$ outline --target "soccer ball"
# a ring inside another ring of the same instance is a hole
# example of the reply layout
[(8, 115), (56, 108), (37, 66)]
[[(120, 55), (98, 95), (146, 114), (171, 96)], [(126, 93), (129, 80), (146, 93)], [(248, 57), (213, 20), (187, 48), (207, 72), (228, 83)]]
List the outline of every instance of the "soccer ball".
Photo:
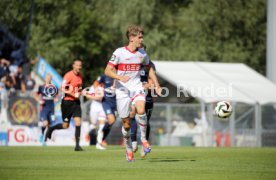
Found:
[(220, 118), (226, 118), (230, 117), (230, 116), (232, 112), (232, 107), (230, 103), (226, 101), (222, 101), (218, 102), (215, 108), (215, 114)]

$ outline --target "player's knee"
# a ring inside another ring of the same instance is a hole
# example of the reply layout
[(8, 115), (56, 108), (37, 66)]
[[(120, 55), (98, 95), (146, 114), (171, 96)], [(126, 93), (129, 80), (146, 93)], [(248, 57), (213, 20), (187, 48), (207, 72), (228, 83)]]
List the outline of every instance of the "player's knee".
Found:
[(75, 117), (77, 118), (74, 118), (75, 125), (77, 126), (81, 126), (81, 119), (79, 117)]
[(109, 125), (113, 125), (116, 119), (115, 119), (114, 115), (109, 115), (107, 116)]
[(123, 125), (124, 129), (128, 131), (129, 130), (131, 126), (130, 120), (128, 117), (127, 119), (123, 119)]
[(75, 122), (75, 126), (81, 126), (81, 122), (79, 121), (80, 122)]
[(144, 106), (137, 106), (136, 110), (137, 112), (137, 114), (145, 114), (145, 110)]
[(137, 101), (135, 105), (136, 109), (136, 112), (139, 114), (144, 114), (145, 112), (145, 102), (143, 101)]
[(130, 113), (130, 117), (133, 118), (135, 116), (135, 112), (131, 111)]
[(127, 122), (123, 123), (123, 125), (125, 129), (125, 130), (129, 130), (131, 126), (130, 122)]
[(48, 123), (47, 119), (46, 121), (43, 121), (43, 127), (47, 127), (49, 123)]
[(69, 127), (69, 123), (64, 123), (62, 124), (63, 128), (63, 129), (67, 129)]
[(146, 125), (147, 123), (147, 117), (145, 113), (143, 114), (136, 114), (136, 118), (139, 122), (141, 124)]

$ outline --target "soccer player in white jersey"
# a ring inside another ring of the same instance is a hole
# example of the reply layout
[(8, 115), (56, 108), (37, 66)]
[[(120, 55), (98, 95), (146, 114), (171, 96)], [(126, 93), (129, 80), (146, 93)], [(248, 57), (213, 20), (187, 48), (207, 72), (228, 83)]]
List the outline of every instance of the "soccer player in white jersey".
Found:
[(97, 123), (98, 125), (97, 140), (96, 149), (103, 150), (107, 149), (106, 148), (102, 146), (103, 132), (103, 128), (105, 124), (106, 120), (106, 115), (103, 108), (102, 104), (102, 100), (104, 95), (104, 89), (96, 80), (95, 82), (89, 89), (89, 90), (85, 95), (88, 99), (92, 100), (90, 107), (90, 116), (91, 126), (91, 130), (97, 127)]
[(137, 114), (136, 114), (141, 133), (141, 140), (142, 144), (145, 154), (149, 153), (151, 150), (149, 143), (146, 139), (147, 117), (145, 113), (145, 91), (142, 84), (140, 80), (140, 70), (142, 65), (149, 67), (149, 76), (153, 81), (155, 85), (157, 94), (160, 94), (161, 89), (154, 71), (149, 64), (149, 59), (146, 52), (141, 48), (143, 40), (143, 30), (140, 26), (132, 25), (127, 28), (126, 35), (128, 39), (128, 45), (124, 47), (121, 47), (115, 50), (105, 70), (105, 74), (110, 77), (117, 80), (116, 83), (116, 94), (117, 108), (119, 115), (122, 119), (123, 123), (122, 132), (126, 148), (126, 157), (129, 162), (131, 162), (134, 160), (131, 142), (130, 137), (130, 117), (131, 103), (133, 103), (136, 109)]

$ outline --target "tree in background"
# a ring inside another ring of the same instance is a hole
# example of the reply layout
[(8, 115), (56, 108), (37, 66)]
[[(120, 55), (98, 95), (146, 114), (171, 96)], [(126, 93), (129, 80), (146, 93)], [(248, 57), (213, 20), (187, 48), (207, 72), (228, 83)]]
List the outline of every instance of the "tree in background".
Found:
[[(29, 56), (40, 55), (49, 61), (58, 71), (61, 75), (69, 69), (73, 59), (79, 58), (84, 60), (83, 73), (87, 84), (92, 82), (102, 71), (115, 47), (124, 46), (126, 42), (125, 35), (125, 29), (130, 24), (139, 24), (144, 27), (146, 34), (145, 39), (151, 59), (164, 60), (178, 60), (224, 62), (238, 62), (245, 63), (261, 73), (265, 74), (266, 40), (266, 1), (262, 0), (215, 0), (131, 0), (113, 0), (77, 1), (63, 0), (59, 1), (51, 0), (35, 0), (35, 7), (31, 29), (31, 34), (28, 51)], [(24, 39), (27, 29), (31, 0), (1, 0), (0, 5), (1, 13), (0, 22), (8, 27), (10, 31), (16, 34), (19, 38)]]

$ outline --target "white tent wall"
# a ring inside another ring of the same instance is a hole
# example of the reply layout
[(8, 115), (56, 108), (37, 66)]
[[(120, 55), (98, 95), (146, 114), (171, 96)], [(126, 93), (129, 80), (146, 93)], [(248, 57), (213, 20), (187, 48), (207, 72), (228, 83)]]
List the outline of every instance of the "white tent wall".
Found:
[[(196, 99), (197, 99), (200, 104), (202, 114), (204, 111), (209, 124), (209, 130), (205, 134), (205, 141), (200, 145), (207, 146), (215, 146), (218, 138), (216, 132), (217, 124), (224, 124), (225, 128), (223, 131), (226, 132), (225, 136), (230, 135), (230, 142), (226, 142), (234, 146), (255, 146), (259, 147), (263, 145), (270, 146), (270, 144), (264, 144), (262, 141), (266, 132), (273, 133), (269, 136), (271, 140), (275, 136), (276, 131), (271, 129), (267, 130), (263, 128), (262, 115), (262, 109), (266, 106), (273, 104), (276, 104), (276, 98), (275, 94), (276, 90), (276, 85), (271, 82), (262, 75), (245, 65), (240, 63), (216, 63), (202, 62), (154, 61), (157, 69), (157, 75), (174, 86), (178, 90), (186, 91)], [(233, 113), (228, 122), (224, 122), (216, 118), (213, 113), (215, 103), (222, 100), (226, 100), (231, 102), (234, 108)], [(167, 127), (166, 130), (168, 134), (163, 142), (170, 142), (163, 145), (175, 145), (174, 141), (169, 131), (172, 131), (173, 117), (172, 110), (169, 110), (166, 116)], [(276, 115), (274, 110), (273, 114), (269, 117), (274, 125)], [(174, 107), (169, 104), (163, 104), (169, 109)], [(276, 142), (272, 142), (271, 145), (275, 146)], [(182, 107), (185, 108), (185, 103)]]
[[(155, 103), (151, 119), (150, 118), (151, 130), (151, 142), (156, 145), (169, 146), (176, 146), (180, 145), (189, 146), (212, 146), (210, 147), (219, 146), (249, 147), (270, 146), (275, 146), (275, 127), (276, 125), (274, 117), (273, 127), (269, 121), (267, 128), (260, 120), (262, 112), (264, 117), (264, 106), (256, 105), (251, 105), (240, 103), (232, 103), (234, 110), (231, 117), (228, 119), (220, 119), (215, 116), (213, 112), (214, 107), (214, 103), (192, 103), (194, 104), (187, 103), (183, 104), (175, 103)], [(275, 108), (272, 114), (270, 113), (266, 114), (271, 118), (275, 115)]]

